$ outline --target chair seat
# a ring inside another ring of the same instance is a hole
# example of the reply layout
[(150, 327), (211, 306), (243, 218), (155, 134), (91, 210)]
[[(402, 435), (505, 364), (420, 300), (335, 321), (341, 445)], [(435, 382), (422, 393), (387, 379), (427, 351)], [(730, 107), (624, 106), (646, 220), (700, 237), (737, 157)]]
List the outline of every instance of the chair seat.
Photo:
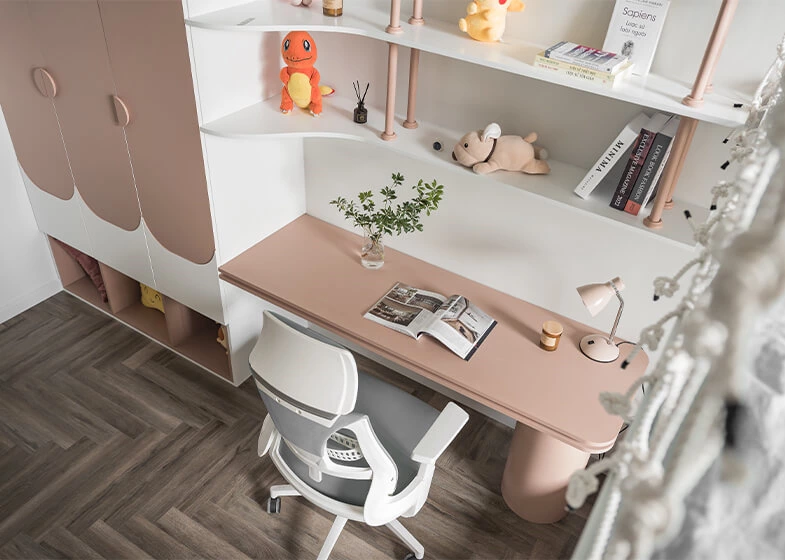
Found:
[[(364, 372), (358, 372), (358, 391), (355, 412), (368, 415), (377, 438), (390, 455), (398, 470), (398, 477), (395, 495), (405, 489), (414, 479), (420, 465), (411, 459), (412, 451), (439, 415), (438, 411), (426, 403), (406, 392)], [(358, 506), (364, 505), (370, 486), (370, 480), (351, 480), (324, 475), (319, 483), (310, 478), (308, 468), (290, 449), (282, 439), (280, 449), (281, 458), (304, 483), (325, 495), (338, 501)], [(335, 461), (348, 466), (368, 466), (364, 460), (350, 462)]]

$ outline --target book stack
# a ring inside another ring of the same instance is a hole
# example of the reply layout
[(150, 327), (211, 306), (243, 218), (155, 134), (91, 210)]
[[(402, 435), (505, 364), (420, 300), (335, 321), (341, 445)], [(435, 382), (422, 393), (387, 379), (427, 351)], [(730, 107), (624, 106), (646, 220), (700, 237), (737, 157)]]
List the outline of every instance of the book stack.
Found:
[(534, 62), (535, 66), (558, 74), (574, 78), (600, 86), (612, 88), (630, 73), (633, 66), (629, 59), (629, 57), (568, 42), (560, 42), (537, 54)]
[(641, 113), (629, 122), (598, 160), (575, 189), (577, 195), (585, 199), (595, 190), (604, 193), (611, 192), (610, 207), (635, 215), (656, 196), (658, 182), (668, 160), (673, 137), (678, 129), (680, 117), (659, 113), (651, 117)]

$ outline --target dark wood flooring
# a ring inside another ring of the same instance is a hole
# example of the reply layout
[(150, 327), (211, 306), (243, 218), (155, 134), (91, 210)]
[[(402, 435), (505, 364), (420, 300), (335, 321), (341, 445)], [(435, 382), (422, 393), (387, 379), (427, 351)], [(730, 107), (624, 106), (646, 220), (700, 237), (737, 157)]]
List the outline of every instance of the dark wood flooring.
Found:
[[(256, 455), (256, 442), (265, 411), (252, 383), (234, 388), (64, 292), (0, 325), (0, 558), (155, 558), (160, 559), (315, 558), (333, 519), (301, 498), (283, 498), (281, 515), (269, 515), (264, 510), (269, 485), (284, 482), (270, 460)], [(555, 525), (536, 525), (525, 522), (506, 508), (498, 491), (511, 430), (474, 412), (470, 421), (439, 462), (428, 501), (417, 517), (402, 521), (425, 546), (427, 558), (568, 558), (586, 521), (587, 509), (573, 513)], [(386, 529), (348, 522), (331, 556), (336, 559), (403, 558), (407, 551)], [(441, 408), (447, 401), (443, 396), (359, 357), (362, 365)]]

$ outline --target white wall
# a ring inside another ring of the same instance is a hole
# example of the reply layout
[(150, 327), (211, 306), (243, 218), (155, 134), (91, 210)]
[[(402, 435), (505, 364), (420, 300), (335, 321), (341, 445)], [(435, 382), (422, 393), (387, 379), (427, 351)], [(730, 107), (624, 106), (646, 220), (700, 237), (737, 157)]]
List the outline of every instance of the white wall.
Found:
[(45, 237), (38, 229), (29, 202), (3, 114), (0, 109), (0, 195), (2, 199), (0, 206), (0, 324), (62, 290)]

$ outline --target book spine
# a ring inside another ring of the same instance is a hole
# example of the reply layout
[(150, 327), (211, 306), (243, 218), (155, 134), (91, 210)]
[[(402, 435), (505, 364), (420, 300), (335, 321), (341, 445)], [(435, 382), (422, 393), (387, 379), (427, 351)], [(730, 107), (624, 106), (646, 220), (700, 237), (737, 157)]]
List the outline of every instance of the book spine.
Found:
[(551, 64), (535, 61), (535, 67), (546, 69), (551, 73), (574, 78), (600, 86), (612, 87), (617, 83), (617, 78), (607, 74), (594, 71), (563, 63)]
[(659, 180), (668, 162), (673, 144), (672, 141), (668, 146), (657, 171), (653, 179), (652, 180), (647, 193), (641, 204), (644, 208), (649, 202), (652, 199), (656, 196)]
[(625, 73), (623, 72), (613, 73), (590, 69), (579, 65), (548, 58), (538, 54), (535, 58), (534, 65), (537, 67), (561, 71), (569, 70), (575, 72), (579, 72), (585, 75), (598, 79), (612, 81), (617, 77)]
[(641, 171), (642, 165), (652, 145), (655, 134), (647, 129), (642, 129), (636, 141), (635, 146), (631, 154), (621, 179), (609, 205), (613, 208), (623, 211), (626, 203), (630, 195), (632, 187)]
[[(625, 152), (629, 144), (635, 140), (637, 132), (628, 124), (618, 135), (577, 186), (574, 190), (575, 194), (584, 199), (588, 198), (601, 181), (611, 170), (620, 158)], [(648, 119), (642, 113), (638, 118), (639, 122), (646, 123)]]
[[(612, 73), (626, 60), (626, 57), (620, 57), (614, 53), (606, 52), (579, 45), (568, 43), (563, 43), (560, 47), (556, 45), (552, 48), (545, 51), (544, 56), (550, 59), (576, 65), (596, 71)], [(567, 49), (570, 45), (574, 45), (572, 49)]]
[(651, 148), (647, 156), (640, 173), (631, 192), (630, 196), (624, 207), (624, 211), (634, 215), (638, 214), (648, 193), (662, 161), (671, 141), (670, 137), (662, 133), (658, 133), (655, 137)]

